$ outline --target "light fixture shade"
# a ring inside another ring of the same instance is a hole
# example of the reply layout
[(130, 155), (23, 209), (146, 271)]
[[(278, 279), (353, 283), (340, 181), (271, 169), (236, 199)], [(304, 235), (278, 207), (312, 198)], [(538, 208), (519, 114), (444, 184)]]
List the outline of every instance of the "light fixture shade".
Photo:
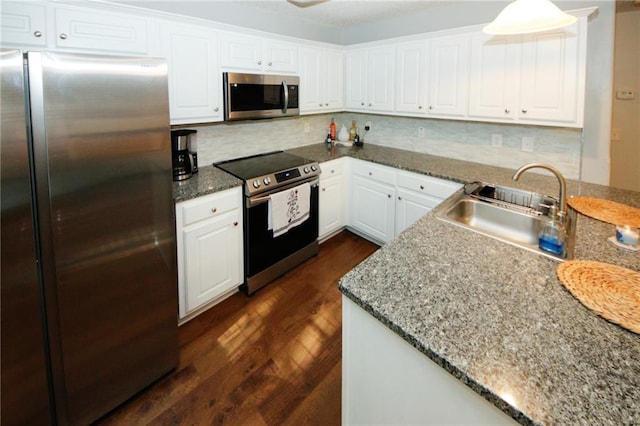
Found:
[(483, 32), (489, 34), (502, 35), (534, 33), (558, 28), (573, 24), (577, 21), (577, 18), (562, 11), (549, 0), (515, 0), (503, 9), (493, 22), (483, 28)]

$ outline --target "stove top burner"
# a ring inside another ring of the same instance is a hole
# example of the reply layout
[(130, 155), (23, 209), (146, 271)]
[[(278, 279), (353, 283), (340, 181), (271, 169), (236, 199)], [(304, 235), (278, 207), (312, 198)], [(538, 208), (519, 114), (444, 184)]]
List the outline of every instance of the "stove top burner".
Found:
[(245, 181), (245, 194), (250, 196), (273, 190), (279, 187), (301, 181), (310, 179), (320, 174), (318, 163), (283, 151), (276, 151), (262, 154), (214, 163), (215, 166)]

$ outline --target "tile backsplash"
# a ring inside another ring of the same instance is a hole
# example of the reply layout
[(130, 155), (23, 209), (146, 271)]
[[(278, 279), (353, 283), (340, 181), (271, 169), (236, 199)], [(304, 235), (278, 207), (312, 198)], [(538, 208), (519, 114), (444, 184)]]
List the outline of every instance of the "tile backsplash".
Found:
[[(547, 127), (416, 118), (354, 113), (336, 113), (303, 116), (288, 118), (214, 124), (209, 126), (198, 126), (190, 127), (198, 130), (197, 145), (199, 164), (204, 165), (228, 159), (323, 142), (327, 134), (331, 117), (335, 117), (339, 129), (343, 124), (349, 129), (352, 120), (356, 120), (365, 143), (387, 146), (440, 156), (515, 169), (529, 162), (541, 162), (555, 166), (569, 179), (580, 179), (581, 129)], [(533, 152), (522, 152), (522, 138), (533, 139)], [(492, 135), (501, 135), (502, 147), (492, 147)], [(364, 135), (364, 124), (371, 121), (371, 130)]]

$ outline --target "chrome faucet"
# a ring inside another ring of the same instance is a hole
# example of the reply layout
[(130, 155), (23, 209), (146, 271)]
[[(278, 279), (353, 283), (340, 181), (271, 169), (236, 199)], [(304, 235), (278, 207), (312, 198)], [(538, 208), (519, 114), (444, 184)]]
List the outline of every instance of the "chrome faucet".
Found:
[(518, 181), (523, 172), (532, 168), (541, 168), (549, 171), (555, 175), (558, 180), (560, 188), (559, 189), (559, 197), (560, 211), (558, 212), (558, 216), (561, 221), (565, 221), (567, 216), (566, 191), (566, 183), (565, 179), (559, 170), (552, 166), (540, 163), (529, 163), (519, 168), (514, 174), (512, 178), (513, 180)]

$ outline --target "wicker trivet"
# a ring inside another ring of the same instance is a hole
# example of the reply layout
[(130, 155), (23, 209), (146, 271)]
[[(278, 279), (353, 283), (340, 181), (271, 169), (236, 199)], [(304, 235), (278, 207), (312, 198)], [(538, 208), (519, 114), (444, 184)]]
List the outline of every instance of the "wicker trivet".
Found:
[(636, 333), (640, 334), (640, 273), (618, 266), (594, 261), (572, 260), (560, 264), (557, 269), (558, 277), (565, 287), (585, 306), (604, 318)]
[(608, 200), (590, 197), (575, 196), (567, 200), (568, 204), (577, 211), (587, 216), (609, 223), (617, 225), (627, 225), (636, 228), (640, 228), (640, 209), (629, 206)]

